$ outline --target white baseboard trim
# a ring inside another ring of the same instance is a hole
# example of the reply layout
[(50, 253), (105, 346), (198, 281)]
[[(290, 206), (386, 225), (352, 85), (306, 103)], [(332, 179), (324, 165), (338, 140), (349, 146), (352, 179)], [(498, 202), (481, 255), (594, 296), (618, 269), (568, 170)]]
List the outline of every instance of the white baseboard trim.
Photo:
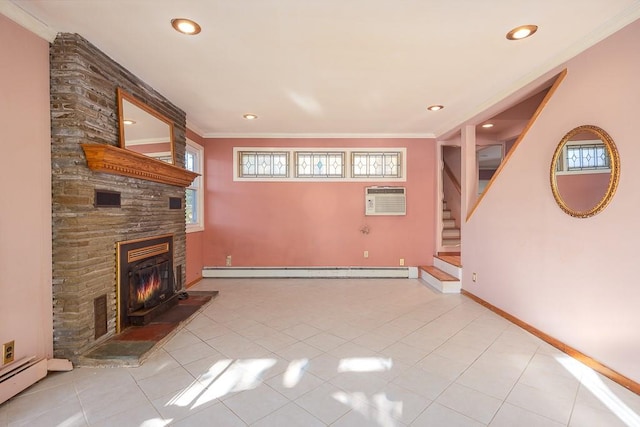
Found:
[(418, 267), (204, 267), (202, 274), (203, 278), (418, 278)]

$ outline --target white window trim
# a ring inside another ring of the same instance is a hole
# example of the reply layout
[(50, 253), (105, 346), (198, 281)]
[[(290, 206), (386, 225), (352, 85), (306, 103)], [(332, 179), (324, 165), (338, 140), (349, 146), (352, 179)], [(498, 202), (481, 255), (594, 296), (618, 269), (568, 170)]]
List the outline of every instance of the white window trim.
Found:
[(197, 196), (197, 209), (198, 223), (194, 224), (186, 224), (186, 233), (197, 232), (204, 231), (204, 172), (204, 147), (186, 138), (186, 145), (198, 153), (198, 172), (200, 176), (196, 178), (199, 182), (198, 191), (196, 192)]
[[(240, 182), (324, 182), (328, 183), (333, 182), (406, 182), (407, 178), (407, 147), (352, 147), (348, 148), (340, 147), (233, 147), (233, 180)], [(241, 151), (289, 152), (289, 177), (267, 178), (269, 177), (243, 177), (239, 176), (239, 161), (238, 156)], [(397, 178), (391, 177), (380, 178), (374, 177), (351, 178), (351, 152), (366, 152), (370, 153), (387, 152), (401, 152), (402, 176)], [(313, 177), (299, 178), (295, 176), (295, 152), (345, 152), (345, 177), (341, 178), (333, 177)]]

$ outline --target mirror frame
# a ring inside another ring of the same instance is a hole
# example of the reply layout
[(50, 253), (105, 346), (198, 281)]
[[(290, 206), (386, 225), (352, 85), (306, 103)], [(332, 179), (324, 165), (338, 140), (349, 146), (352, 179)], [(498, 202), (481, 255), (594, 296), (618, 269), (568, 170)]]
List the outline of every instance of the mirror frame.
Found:
[[(607, 132), (597, 126), (589, 125), (583, 125), (575, 128), (566, 133), (556, 148), (551, 162), (550, 173), (550, 179), (553, 196), (556, 202), (563, 211), (573, 217), (580, 218), (585, 218), (593, 216), (600, 212), (609, 204), (613, 197), (618, 186), (620, 171), (620, 160), (618, 151), (613, 140)], [(610, 167), (611, 171), (607, 191), (598, 203), (590, 209), (585, 211), (577, 211), (566, 205), (559, 192), (556, 180), (556, 165), (559, 158), (562, 154), (564, 145), (571, 140), (572, 137), (583, 132), (589, 132), (594, 134), (604, 143), (610, 158)]]
[[(169, 126), (169, 133), (171, 156), (171, 163), (169, 164), (175, 165), (175, 149), (174, 126), (173, 121), (168, 118), (133, 96), (122, 89), (118, 87), (116, 90), (117, 94), (118, 110), (119, 132), (119, 142), (120, 148), (135, 152), (135, 151), (127, 149), (126, 145), (125, 136), (124, 111), (123, 106), (123, 101), (126, 100), (154, 117), (165, 123)], [(151, 160), (158, 161), (163, 161), (149, 156), (145, 156)]]

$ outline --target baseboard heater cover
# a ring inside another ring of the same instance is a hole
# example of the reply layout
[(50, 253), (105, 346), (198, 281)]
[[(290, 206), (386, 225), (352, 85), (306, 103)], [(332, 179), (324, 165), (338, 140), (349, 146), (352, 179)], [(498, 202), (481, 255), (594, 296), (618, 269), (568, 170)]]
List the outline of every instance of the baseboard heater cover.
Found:
[(0, 405), (4, 402), (46, 376), (47, 374), (47, 360), (43, 358), (37, 359), (34, 357), (20, 359), (10, 366), (8, 366), (0, 371)]
[(418, 267), (204, 267), (202, 274), (203, 278), (418, 278)]

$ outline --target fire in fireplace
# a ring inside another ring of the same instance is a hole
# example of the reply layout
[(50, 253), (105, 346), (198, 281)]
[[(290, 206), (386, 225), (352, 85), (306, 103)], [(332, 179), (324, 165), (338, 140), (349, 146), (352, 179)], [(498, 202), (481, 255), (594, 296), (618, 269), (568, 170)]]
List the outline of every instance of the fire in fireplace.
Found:
[(117, 332), (131, 325), (143, 325), (148, 323), (156, 316), (164, 312), (177, 303), (177, 295), (174, 284), (173, 275), (173, 235), (166, 235), (150, 238), (117, 243), (118, 269), (118, 313)]
[(138, 310), (151, 308), (160, 304), (165, 298), (171, 294), (171, 290), (169, 261), (162, 259), (162, 256), (154, 256), (151, 260), (151, 265), (146, 261), (130, 268), (129, 278), (130, 282), (129, 287), (130, 294), (128, 312), (130, 314), (134, 313)]

